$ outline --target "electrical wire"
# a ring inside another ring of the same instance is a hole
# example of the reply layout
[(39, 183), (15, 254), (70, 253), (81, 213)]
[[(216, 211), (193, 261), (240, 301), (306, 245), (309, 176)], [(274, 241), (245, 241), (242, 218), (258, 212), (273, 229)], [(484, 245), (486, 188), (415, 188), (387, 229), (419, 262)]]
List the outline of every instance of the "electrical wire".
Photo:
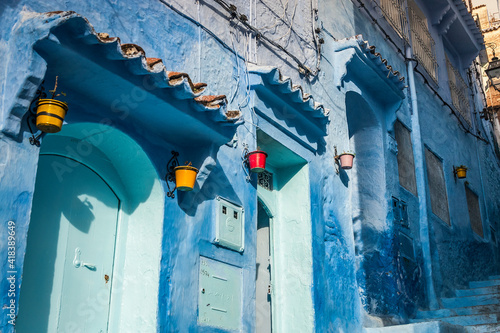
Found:
[(280, 50), (288, 56), (298, 65), (298, 69), (300, 73), (306, 76), (316, 76), (319, 70), (317, 68), (314, 72), (293, 54), (285, 48), (266, 36), (258, 29), (249, 23), (246, 15), (239, 13), (235, 5), (226, 3), (224, 0), (212, 0), (221, 6), (225, 11), (229, 13), (232, 19), (236, 19), (242, 25), (247, 29), (254, 34), (257, 39), (263, 40)]

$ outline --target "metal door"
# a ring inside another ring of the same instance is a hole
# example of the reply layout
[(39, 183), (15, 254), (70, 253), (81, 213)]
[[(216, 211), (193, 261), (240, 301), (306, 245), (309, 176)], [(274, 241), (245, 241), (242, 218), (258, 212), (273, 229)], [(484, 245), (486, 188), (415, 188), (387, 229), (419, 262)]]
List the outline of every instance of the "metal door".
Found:
[(68, 158), (54, 155), (41, 155), (40, 157), (31, 216), (20, 296), (20, 306), (16, 329), (18, 333), (80, 332), (107, 333), (116, 232), (120, 202), (112, 190), (99, 175), (84, 165)]
[(271, 314), (271, 272), (270, 249), (270, 218), (260, 201), (258, 201), (258, 214), (257, 237), (256, 273), (256, 332), (263, 333), (269, 333), (272, 331)]

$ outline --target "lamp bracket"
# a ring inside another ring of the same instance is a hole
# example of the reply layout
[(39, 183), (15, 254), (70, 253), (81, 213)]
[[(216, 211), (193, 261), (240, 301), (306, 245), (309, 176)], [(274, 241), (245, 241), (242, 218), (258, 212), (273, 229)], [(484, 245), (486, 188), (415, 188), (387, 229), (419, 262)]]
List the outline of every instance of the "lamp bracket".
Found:
[(41, 131), (33, 131), (32, 125), (36, 125), (36, 115), (37, 103), (34, 103), (41, 99), (46, 98), (47, 94), (45, 93), (45, 89), (43, 85), (45, 81), (42, 81), (41, 85), (37, 90), (35, 94), (35, 98), (32, 100), (28, 109), (29, 113), (26, 119), (29, 130), (32, 136), (29, 139), (30, 144), (35, 146), (40, 147), (40, 139), (45, 133)]
[(251, 175), (249, 171), (249, 162), (248, 158), (249, 154), (248, 144), (244, 143), (242, 143), (243, 149), (241, 159), (242, 157), (242, 166), (244, 171), (246, 175), (246, 181), (249, 182), (250, 182), (251, 178)]
[[(167, 171), (165, 178), (166, 183), (168, 189), (167, 196), (171, 198), (175, 198), (175, 194), (174, 193), (176, 189), (175, 180), (175, 173), (174, 169), (178, 166), (179, 166), (179, 162), (178, 159), (179, 153), (175, 151), (172, 151), (172, 156), (168, 162), (166, 167)], [(169, 183), (174, 183), (174, 185), (173, 189), (171, 189)]]
[(339, 174), (340, 170), (340, 157), (337, 152), (337, 148), (338, 147), (334, 146), (334, 155), (335, 165), (336, 173)]

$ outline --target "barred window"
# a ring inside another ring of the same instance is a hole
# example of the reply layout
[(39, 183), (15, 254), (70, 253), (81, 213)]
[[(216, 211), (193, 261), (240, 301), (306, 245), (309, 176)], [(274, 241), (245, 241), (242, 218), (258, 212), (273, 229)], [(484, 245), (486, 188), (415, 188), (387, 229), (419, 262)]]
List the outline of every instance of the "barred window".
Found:
[(410, 25), (412, 48), (414, 57), (418, 59), (419, 63), (424, 67), (427, 72), (436, 83), (438, 82), (438, 67), (435, 50), (435, 42), (429, 32), (427, 24), (427, 20), (424, 14), (415, 3), (413, 0), (408, 0), (408, 11)]
[(402, 38), (409, 44), (409, 34), (408, 23), (406, 14), (405, 5), (406, 0), (379, 0), (381, 9), (385, 18), (398, 34)]
[(430, 194), (432, 212), (438, 217), (449, 225), (451, 225), (449, 214), (448, 201), (442, 161), (432, 152), (426, 148), (425, 150), (425, 154), (427, 170), (428, 185)]
[(480, 211), (478, 196), (467, 186), (465, 186), (466, 197), (469, 214), (470, 221), (472, 229), (475, 233), (481, 237), (483, 237), (483, 229)]
[(409, 191), (416, 196), (417, 194), (417, 188), (416, 181), (414, 160), (412, 144), (411, 139), (411, 133), (400, 121), (396, 121), (394, 125), (394, 129), (396, 141), (397, 141), (398, 149), (397, 159), (400, 185)]

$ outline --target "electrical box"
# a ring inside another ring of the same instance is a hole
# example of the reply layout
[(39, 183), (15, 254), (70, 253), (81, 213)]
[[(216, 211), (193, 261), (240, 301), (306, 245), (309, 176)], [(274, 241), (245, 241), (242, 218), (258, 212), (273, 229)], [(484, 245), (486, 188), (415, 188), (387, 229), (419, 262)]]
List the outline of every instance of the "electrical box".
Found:
[(232, 203), (225, 199), (220, 197), (216, 198), (217, 203), (216, 232), (214, 243), (238, 252), (243, 252), (244, 248), (244, 211), (242, 207)]
[(198, 322), (201, 325), (213, 326), (229, 330), (241, 330), (241, 315), (242, 301), (241, 297), (242, 291), (242, 269), (228, 264), (200, 256), (199, 287)]

